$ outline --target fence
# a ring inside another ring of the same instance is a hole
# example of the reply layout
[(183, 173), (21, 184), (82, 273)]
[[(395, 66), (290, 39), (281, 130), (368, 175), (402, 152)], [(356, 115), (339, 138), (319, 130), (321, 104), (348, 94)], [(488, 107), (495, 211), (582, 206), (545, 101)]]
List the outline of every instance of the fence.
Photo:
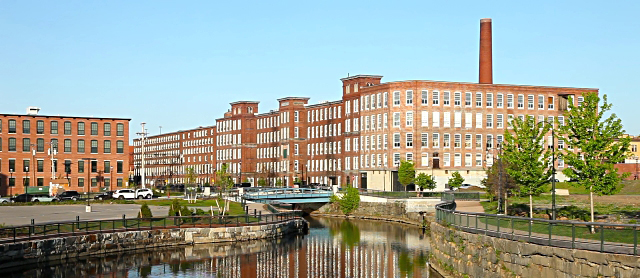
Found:
[(453, 198), (460, 200), (480, 200), (482, 193), (478, 192), (443, 192), (421, 191), (422, 192), (414, 191), (385, 191), (368, 189), (358, 188), (360, 195), (380, 197), (382, 198), (395, 199), (420, 198), (441, 198), (443, 201), (446, 198), (451, 198), (448, 200), (453, 200)]
[(639, 224), (619, 224), (595, 222), (563, 221), (490, 214), (455, 211), (455, 202), (447, 201), (436, 206), (436, 221), (446, 226), (450, 225), (464, 231), (472, 233), (550, 246), (613, 253), (637, 255), (638, 236)]
[(81, 235), (86, 234), (99, 233), (146, 230), (173, 228), (206, 227), (220, 227), (252, 225), (259, 225), (277, 223), (294, 219), (301, 217), (302, 213), (299, 211), (280, 212), (272, 214), (255, 213), (249, 214), (230, 216), (222, 216), (218, 215), (208, 216), (187, 216), (140, 218), (127, 218), (100, 220), (92, 220), (80, 221), (78, 216), (75, 221), (54, 222), (35, 224), (33, 220), (31, 225), (17, 226), (0, 228), (0, 244), (7, 243), (13, 243), (55, 237)]

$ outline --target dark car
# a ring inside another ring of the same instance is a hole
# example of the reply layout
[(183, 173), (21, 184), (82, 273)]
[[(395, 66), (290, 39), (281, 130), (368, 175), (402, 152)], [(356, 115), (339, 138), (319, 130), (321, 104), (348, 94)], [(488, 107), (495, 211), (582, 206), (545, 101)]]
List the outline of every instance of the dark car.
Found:
[(95, 200), (106, 200), (113, 199), (113, 191), (106, 191), (108, 192), (104, 192), (94, 197)]
[(21, 194), (11, 198), (11, 201), (14, 202), (30, 202), (32, 199), (34, 195), (32, 194)]
[(79, 200), (81, 197), (81, 195), (76, 191), (65, 191), (60, 194), (57, 195), (56, 198), (59, 201), (69, 201), (67, 200), (75, 201)]

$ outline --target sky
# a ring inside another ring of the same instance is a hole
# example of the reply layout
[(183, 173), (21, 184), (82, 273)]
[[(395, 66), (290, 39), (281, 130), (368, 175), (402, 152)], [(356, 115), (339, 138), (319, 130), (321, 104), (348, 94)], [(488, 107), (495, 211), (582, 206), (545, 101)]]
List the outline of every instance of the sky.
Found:
[(149, 134), (179, 130), (212, 125), (231, 107), (228, 103), (241, 100), (260, 101), (259, 113), (278, 108), (276, 99), (288, 96), (311, 97), (310, 103), (341, 99), (341, 79), (347, 75), (368, 74), (384, 75), (382, 82), (405, 80), (428, 80), (478, 82), (479, 20), (493, 18), (493, 83), (598, 88), (613, 104), (613, 112), (622, 120), (627, 133), (640, 135), (640, 121), (636, 121), (640, 94), (635, 92), (640, 70), (640, 22), (637, 18), (640, 1), (297, 1), (47, 1), (1, 0), (0, 5), (0, 113), (25, 113), (28, 106), (41, 107), (40, 114), (131, 118), (130, 133), (140, 132), (140, 122), (146, 122)]

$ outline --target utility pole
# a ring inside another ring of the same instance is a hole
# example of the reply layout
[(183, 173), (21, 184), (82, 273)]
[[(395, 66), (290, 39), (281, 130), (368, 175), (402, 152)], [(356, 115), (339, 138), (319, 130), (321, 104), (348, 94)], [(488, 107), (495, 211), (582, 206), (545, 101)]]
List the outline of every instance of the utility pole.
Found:
[(146, 188), (145, 177), (145, 142), (146, 138), (145, 122), (141, 123), (142, 130), (143, 131), (136, 134), (141, 136), (141, 146), (142, 150), (141, 155), (142, 155), (141, 174), (141, 178), (142, 188)]

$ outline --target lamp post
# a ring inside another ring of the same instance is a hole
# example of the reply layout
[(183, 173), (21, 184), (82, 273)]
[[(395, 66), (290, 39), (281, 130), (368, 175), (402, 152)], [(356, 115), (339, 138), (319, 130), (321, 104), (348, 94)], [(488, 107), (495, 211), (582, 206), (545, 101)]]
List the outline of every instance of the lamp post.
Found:
[(502, 169), (503, 167), (501, 155), (502, 155), (502, 147), (500, 143), (494, 137), (490, 140), (495, 142), (495, 147), (491, 146), (490, 148), (490, 143), (488, 140), (486, 147), (486, 152), (488, 156), (490, 150), (497, 150), (498, 158), (498, 214), (502, 214), (504, 210), (503, 205), (503, 201), (502, 186), (503, 188), (502, 179)]
[(87, 162), (88, 167), (86, 167), (87, 175), (87, 181), (85, 184), (85, 192), (87, 195), (87, 199), (86, 212), (91, 212), (90, 197), (91, 185), (91, 181), (90, 174), (92, 170), (91, 165), (91, 161), (94, 159), (92, 158), (81, 158)]
[(145, 121), (141, 123), (142, 128), (142, 132), (139, 132), (136, 134), (141, 136), (141, 158), (142, 156), (141, 163), (141, 178), (142, 188), (146, 188), (145, 179), (145, 141), (147, 133), (145, 129)]
[(638, 167), (639, 157), (637, 156), (635, 156), (636, 164), (636, 171), (635, 175), (634, 180), (638, 180)]
[(552, 152), (552, 215), (551, 219), (556, 221), (556, 184), (555, 171), (556, 173), (555, 164), (555, 158), (556, 160), (555, 151), (555, 132), (553, 128), (551, 130), (552, 134), (552, 138), (550, 143), (549, 148)]
[(71, 186), (70, 179), (69, 175), (71, 171), (71, 162), (69, 161), (65, 161), (65, 169), (66, 177), (68, 181), (68, 185), (69, 187)]
[(110, 166), (110, 176), (111, 176), (110, 178), (109, 191), (112, 191), (112, 185), (114, 180), (113, 179), (113, 166)]

